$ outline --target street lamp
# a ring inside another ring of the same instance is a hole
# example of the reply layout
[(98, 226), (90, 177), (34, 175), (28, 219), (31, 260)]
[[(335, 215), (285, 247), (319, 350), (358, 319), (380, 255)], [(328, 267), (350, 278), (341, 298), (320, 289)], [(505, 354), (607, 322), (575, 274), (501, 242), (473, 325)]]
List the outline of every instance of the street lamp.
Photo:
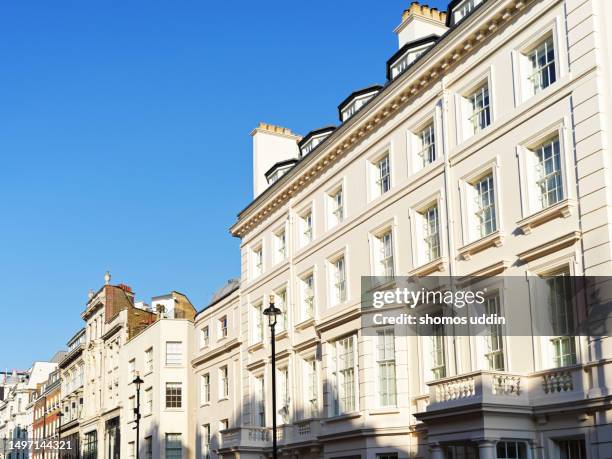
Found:
[(273, 459), (277, 459), (277, 439), (276, 400), (276, 366), (275, 343), (275, 326), (277, 322), (277, 316), (281, 315), (282, 311), (275, 307), (275, 295), (271, 294), (269, 300), (269, 307), (262, 311), (264, 315), (268, 316), (269, 324), (271, 332), (270, 336), (271, 338), (272, 373), (272, 416), (273, 430), (272, 434), (273, 446)]
[(139, 431), (141, 414), (140, 413), (140, 386), (144, 382), (140, 377), (138, 372), (136, 372), (135, 377), (133, 381), (136, 387), (136, 406), (134, 409), (135, 419), (136, 425), (135, 430), (136, 428), (136, 440), (135, 449), (136, 447), (135, 455), (136, 459), (139, 459)]
[[(61, 439), (61, 436), (62, 418), (64, 415), (62, 411), (62, 406), (60, 402), (60, 410), (57, 415), (58, 419), (58, 431), (57, 435), (58, 439), (58, 443)], [(58, 447), (58, 458), (62, 459), (61, 458), (62, 456), (61, 453), (61, 448)]]

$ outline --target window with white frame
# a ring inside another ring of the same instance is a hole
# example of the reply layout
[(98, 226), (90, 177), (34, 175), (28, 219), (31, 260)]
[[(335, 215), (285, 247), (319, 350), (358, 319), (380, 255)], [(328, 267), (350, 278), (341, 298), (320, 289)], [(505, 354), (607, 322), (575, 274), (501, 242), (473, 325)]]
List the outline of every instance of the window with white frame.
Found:
[(316, 359), (313, 358), (309, 360), (304, 360), (304, 377), (305, 389), (304, 394), (305, 418), (313, 418), (318, 416), (318, 387), (317, 366)]
[(167, 341), (166, 344), (166, 365), (180, 365), (183, 363), (183, 359), (182, 342), (178, 341)]
[(374, 256), (375, 258), (374, 275), (389, 277), (394, 275), (394, 255), (392, 230), (389, 228), (375, 236), (374, 240), (375, 246)]
[(145, 442), (145, 446), (144, 450), (145, 454), (145, 459), (152, 459), (153, 455), (153, 445), (152, 436), (148, 436), (144, 438)]
[(304, 276), (300, 279), (300, 289), (301, 287), (300, 296), (300, 301), (301, 307), (300, 316), (302, 321), (310, 319), (314, 317), (314, 273), (310, 272)]
[(434, 324), (432, 327), (432, 332), (430, 337), (431, 343), (431, 374), (434, 380), (440, 379), (446, 377), (445, 346), (445, 341), (444, 324)]
[(153, 413), (153, 392), (152, 387), (148, 387), (145, 391), (145, 415), (149, 415)]
[(218, 337), (219, 339), (227, 337), (228, 329), (228, 319), (226, 315), (225, 315), (218, 319)]
[(128, 458), (131, 459), (135, 457), (135, 442), (131, 441), (133, 442), (128, 442)]
[(546, 285), (548, 290), (548, 305), (554, 336), (550, 338), (550, 342), (552, 349), (552, 363), (554, 367), (562, 367), (576, 364), (576, 345), (575, 347), (574, 312), (572, 306), (572, 293), (571, 278), (567, 269), (563, 269), (545, 276)]
[(378, 377), (378, 383), (379, 405), (382, 407), (387, 407), (396, 406), (397, 402), (396, 389), (396, 373), (395, 350), (395, 338), (393, 329), (389, 328), (377, 331), (376, 344), (376, 354)]
[(520, 441), (511, 441), (507, 440), (505, 441), (498, 441), (496, 444), (496, 459), (528, 459), (527, 450), (527, 446), (526, 442)]
[(219, 431), (221, 432), (228, 429), (229, 427), (229, 421), (226, 417), (225, 419), (221, 419), (219, 423)]
[[(503, 326), (500, 324), (492, 324), (487, 326), (486, 343), (486, 349), (485, 356), (487, 363), (488, 370), (504, 371), (505, 367)], [(490, 316), (496, 315), (501, 318), (500, 297), (497, 292), (495, 295), (488, 296), (485, 300), (485, 310), (487, 315)]]
[(376, 459), (398, 459), (398, 453), (379, 453), (377, 454), (376, 455)]
[(255, 344), (263, 341), (264, 323), (263, 320), (263, 306), (261, 302), (260, 302), (253, 305), (251, 314), (252, 316), (252, 342)]
[(201, 330), (201, 348), (203, 348), (208, 346), (210, 341), (210, 335), (209, 328), (208, 326), (204, 326)]
[(206, 404), (210, 402), (211, 397), (210, 386), (210, 375), (211, 374), (207, 373), (201, 376), (201, 402), (202, 404)]
[(206, 424), (202, 426), (202, 453), (203, 459), (211, 459), (211, 433), (210, 424)]
[(275, 262), (280, 262), (285, 260), (287, 256), (287, 243), (285, 227), (284, 226), (276, 232), (274, 236), (275, 240)]
[(300, 235), (301, 245), (304, 246), (311, 242), (313, 239), (313, 214), (312, 209), (309, 209), (300, 216)]
[(375, 185), (374, 189), (375, 193), (375, 197), (380, 196), (389, 191), (391, 187), (391, 176), (390, 159), (389, 154), (386, 154), (374, 162), (375, 172)]
[(328, 194), (329, 208), (329, 226), (331, 227), (335, 226), (339, 224), (343, 221), (344, 217), (344, 196), (343, 187), (341, 186)]
[(175, 409), (182, 408), (182, 383), (178, 382), (166, 382), (166, 392), (165, 396), (166, 402), (166, 408)]
[(343, 255), (338, 257), (330, 262), (330, 269), (331, 273), (330, 280), (331, 304), (334, 305), (340, 304), (346, 301), (347, 297), (346, 274), (346, 267), (345, 258)]
[(434, 124), (432, 121), (416, 133), (418, 145), (417, 154), (417, 161), (419, 168), (423, 168), (436, 160), (436, 150)]
[(134, 380), (136, 375), (136, 366), (135, 359), (131, 359), (128, 363), (128, 371), (130, 379), (130, 380)]
[(151, 373), (153, 370), (153, 347), (149, 348), (145, 351), (145, 374)]
[(252, 278), (256, 278), (263, 273), (263, 248), (261, 243), (253, 248), (251, 253), (252, 259)]
[(535, 146), (529, 150), (530, 154), (528, 164), (531, 170), (531, 190), (528, 190), (530, 198), (530, 206), (533, 211), (544, 209), (557, 203), (564, 199), (564, 192), (562, 170), (562, 162), (560, 148), (559, 136), (557, 135)]
[(482, 3), (483, 0), (464, 0), (458, 3), (453, 9), (452, 12), (453, 24), (457, 23), (470, 14), (478, 5)]
[(466, 108), (466, 122), (464, 140), (489, 126), (491, 123), (491, 111), (489, 87), (488, 82), (486, 82), (473, 91), (468, 94), (464, 97)]
[(290, 406), (289, 379), (289, 372), (288, 368), (279, 368), (277, 375), (278, 388), (277, 395), (277, 422), (281, 424), (287, 424), (290, 422), (289, 415)]
[(266, 423), (265, 414), (265, 387), (264, 376), (253, 377), (253, 389), (254, 391), (253, 396), (254, 410), (253, 408), (254, 418), (253, 420), (255, 425), (261, 427), (265, 427)]
[(441, 256), (440, 243), (440, 231), (439, 210), (437, 202), (417, 212), (419, 223), (416, 233), (421, 235), (420, 239), (417, 243), (417, 251), (419, 254), (418, 264), (425, 264), (437, 259)]
[(288, 324), (287, 301), (287, 289), (283, 288), (275, 292), (275, 304), (277, 308), (281, 311), (281, 313), (277, 320), (276, 328), (277, 332), (281, 332), (287, 329)]
[(356, 383), (357, 367), (356, 340), (356, 336), (349, 336), (333, 343), (335, 360), (334, 363), (334, 374), (332, 375), (333, 414), (338, 415), (352, 412), (356, 410)]
[(229, 397), (229, 379), (228, 366), (226, 365), (219, 368), (219, 399), (225, 399)]
[(473, 181), (469, 184), (470, 192), (472, 215), (470, 216), (472, 221), (468, 223), (472, 229), (470, 240), (476, 240), (486, 236), (496, 231), (497, 225), (495, 188), (493, 174), (491, 172)]
[(165, 433), (165, 459), (182, 459), (182, 435), (179, 433)]
[(554, 41), (551, 34), (539, 42), (525, 53), (525, 57), (527, 61), (528, 69), (527, 79), (528, 83), (529, 95), (533, 95), (553, 84), (557, 79), (557, 67), (556, 63)]

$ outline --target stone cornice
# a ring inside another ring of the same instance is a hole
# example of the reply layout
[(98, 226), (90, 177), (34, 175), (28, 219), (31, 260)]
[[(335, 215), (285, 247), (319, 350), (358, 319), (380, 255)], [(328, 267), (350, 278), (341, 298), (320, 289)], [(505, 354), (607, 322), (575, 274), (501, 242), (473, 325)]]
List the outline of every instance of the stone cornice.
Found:
[[(529, 4), (533, 3), (537, 0), (503, 0), (485, 2), (469, 20), (463, 21), (456, 29), (452, 29), (427, 53), (409, 70), (385, 87), (372, 102), (329, 136), (320, 150), (316, 155), (308, 156), (278, 181), (276, 185), (264, 192), (241, 213), (238, 220), (230, 229), (232, 235), (242, 238), (263, 221), (356, 147), (361, 141), (413, 99), (424, 89), (440, 81), (442, 77), (474, 51), (492, 35), (507, 24)], [(469, 30), (461, 40), (456, 40), (456, 35)], [(451, 46), (449, 42), (454, 40), (458, 42)], [(481, 21), (475, 28), (474, 21)]]

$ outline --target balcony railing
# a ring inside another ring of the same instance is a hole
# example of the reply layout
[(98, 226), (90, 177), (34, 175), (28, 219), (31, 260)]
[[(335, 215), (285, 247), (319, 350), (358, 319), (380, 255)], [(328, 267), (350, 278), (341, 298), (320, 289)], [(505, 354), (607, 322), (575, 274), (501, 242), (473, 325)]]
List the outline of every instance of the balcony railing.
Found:
[(536, 406), (567, 402), (586, 398), (588, 390), (585, 386), (584, 369), (580, 366), (570, 368), (547, 370), (528, 374), (488, 371), (481, 371), (445, 378), (428, 383), (429, 389), (429, 404), (425, 407), (422, 396), (418, 401), (418, 411), (432, 411), (466, 405), (482, 403), (501, 404), (519, 406)]
[[(222, 431), (221, 436), (220, 449), (234, 449), (258, 447), (261, 448), (268, 448), (272, 446), (272, 429), (268, 427), (264, 428), (260, 427), (239, 427)], [(286, 446), (294, 444), (305, 443), (316, 441), (320, 431), (321, 425), (319, 420), (315, 419), (310, 419), (289, 424), (278, 426), (277, 431), (277, 441), (279, 446)]]

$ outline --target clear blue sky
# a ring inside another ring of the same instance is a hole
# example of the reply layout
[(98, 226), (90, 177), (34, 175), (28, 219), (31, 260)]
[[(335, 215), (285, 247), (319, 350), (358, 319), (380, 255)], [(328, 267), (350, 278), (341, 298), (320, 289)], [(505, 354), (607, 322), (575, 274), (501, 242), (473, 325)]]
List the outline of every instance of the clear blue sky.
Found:
[[(411, 0), (335, 0), (244, 2), (181, 1), (177, 2), (70, 0), (56, 2), (23, 0), (3, 3), (0, 9), (0, 285), (2, 292), (0, 311), (0, 368), (27, 368), (33, 360), (50, 358), (83, 325), (80, 318), (89, 290), (101, 287), (105, 270), (111, 270), (114, 282), (131, 285), (141, 300), (176, 289), (188, 295), (198, 310), (207, 303), (213, 291), (239, 271), (239, 243), (227, 230), (252, 197), (250, 131), (261, 121), (279, 124), (302, 134), (318, 126), (337, 122), (337, 104), (356, 88), (385, 81), (385, 60), (398, 48), (393, 30)], [(445, 7), (446, 0), (430, 1), (430, 6)]]

